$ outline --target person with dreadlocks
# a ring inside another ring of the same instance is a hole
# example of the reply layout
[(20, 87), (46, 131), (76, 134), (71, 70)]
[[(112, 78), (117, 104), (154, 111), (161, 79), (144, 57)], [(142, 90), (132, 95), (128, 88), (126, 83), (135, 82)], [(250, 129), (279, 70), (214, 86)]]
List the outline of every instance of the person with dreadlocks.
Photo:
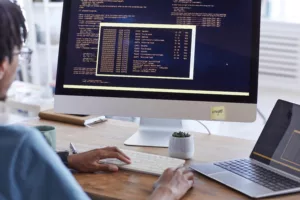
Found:
[[(49, 146), (38, 131), (30, 128), (18, 126), (0, 126), (0, 200), (45, 200), (49, 199), (58, 200), (85, 200), (90, 198), (83, 191), (65, 165), (80, 172), (88, 172), (107, 171), (114, 172), (118, 171), (118, 167), (114, 165), (107, 165), (99, 164), (99, 160), (106, 158), (117, 158), (129, 164), (131, 160), (125, 154), (115, 147), (109, 147), (90, 151), (74, 155), (69, 155), (65, 158), (59, 157)], [(14, 79), (18, 64), (18, 58), (21, 53), (22, 46), (27, 37), (27, 31), (24, 17), (21, 11), (20, 7), (8, 0), (0, 0), (0, 101), (4, 101), (8, 90)], [(167, 169), (164, 173), (154, 185), (154, 191), (148, 200), (178, 200), (192, 187), (193, 181), (193, 174), (184, 168)]]

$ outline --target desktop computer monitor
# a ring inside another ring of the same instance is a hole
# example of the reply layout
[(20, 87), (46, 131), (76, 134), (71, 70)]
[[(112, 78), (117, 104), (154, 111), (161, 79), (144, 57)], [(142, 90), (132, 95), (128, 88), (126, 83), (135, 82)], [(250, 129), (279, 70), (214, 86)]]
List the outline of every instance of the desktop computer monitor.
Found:
[[(55, 111), (70, 114), (87, 114), (129, 116), (164, 119), (187, 119), (250, 122), (255, 120), (256, 112), (258, 81), (258, 68), (261, 0), (64, 0), (55, 103)], [(150, 122), (147, 127), (142, 129), (135, 138), (125, 143), (129, 145), (139, 143), (146, 146), (167, 146), (167, 140), (171, 131), (178, 128), (177, 123), (171, 124), (170, 129), (158, 120)], [(151, 134), (158, 133), (158, 127), (165, 129), (157, 135), (141, 134), (151, 130)], [(142, 119), (142, 124), (145, 125), (150, 121)], [(162, 137), (162, 132), (169, 132), (166, 137)]]

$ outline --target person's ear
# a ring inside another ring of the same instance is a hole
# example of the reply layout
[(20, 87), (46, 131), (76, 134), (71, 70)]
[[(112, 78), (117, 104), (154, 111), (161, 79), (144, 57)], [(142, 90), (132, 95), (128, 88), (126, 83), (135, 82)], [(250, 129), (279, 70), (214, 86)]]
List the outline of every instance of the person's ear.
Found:
[(0, 63), (0, 80), (2, 80), (8, 68), (9, 63), (9, 59), (7, 57), (1, 62)]

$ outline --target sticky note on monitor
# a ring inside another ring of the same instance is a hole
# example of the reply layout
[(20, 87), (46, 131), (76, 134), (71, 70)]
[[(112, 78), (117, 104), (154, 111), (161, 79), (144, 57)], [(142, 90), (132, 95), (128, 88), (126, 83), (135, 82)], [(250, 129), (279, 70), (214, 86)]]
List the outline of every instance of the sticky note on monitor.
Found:
[(225, 106), (217, 106), (215, 107), (211, 107), (211, 120), (223, 121), (226, 120), (226, 113)]

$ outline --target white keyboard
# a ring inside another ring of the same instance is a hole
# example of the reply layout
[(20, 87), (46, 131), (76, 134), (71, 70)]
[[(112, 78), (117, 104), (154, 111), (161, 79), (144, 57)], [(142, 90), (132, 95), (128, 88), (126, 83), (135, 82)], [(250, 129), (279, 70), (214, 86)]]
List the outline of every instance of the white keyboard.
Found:
[(185, 161), (186, 160), (177, 159), (164, 156), (154, 155), (155, 154), (142, 153), (134, 151), (126, 150), (122, 150), (125, 154), (131, 158), (131, 164), (127, 164), (117, 159), (104, 159), (99, 161), (100, 163), (107, 164), (112, 164), (116, 165), (120, 168), (126, 170), (156, 175), (160, 176), (167, 168), (177, 168), (184, 165)]

